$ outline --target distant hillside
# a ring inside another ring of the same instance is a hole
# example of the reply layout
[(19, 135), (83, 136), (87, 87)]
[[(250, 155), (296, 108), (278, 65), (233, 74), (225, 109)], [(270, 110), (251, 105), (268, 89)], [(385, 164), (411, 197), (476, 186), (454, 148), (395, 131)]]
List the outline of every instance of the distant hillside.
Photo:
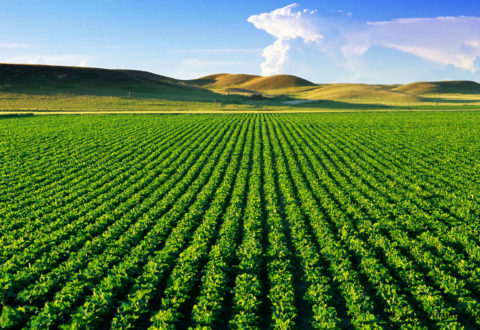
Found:
[(206, 87), (213, 88), (236, 87), (245, 83), (255, 78), (260, 77), (255, 75), (239, 74), (214, 74), (197, 79), (188, 81), (190, 84)]
[(205, 87), (218, 89), (225, 88), (238, 88), (260, 92), (298, 87), (311, 86), (315, 86), (314, 83), (298, 77), (290, 75), (277, 75), (264, 77), (260, 76), (243, 74), (216, 74), (189, 81), (192, 84)]
[(324, 100), (336, 102), (341, 106), (353, 105), (403, 105), (448, 103), (452, 105), (480, 103), (480, 84), (470, 81), (417, 82), (404, 85), (334, 84), (317, 84), (293, 75), (262, 76), (246, 74), (215, 74), (192, 80), (180, 80), (143, 71), (37, 65), (0, 64), (0, 92), (4, 92), (3, 107), (10, 97), (7, 93), (14, 93), (25, 98), (31, 95), (47, 96), (51, 98), (78, 96), (112, 97), (176, 101), (199, 102), (218, 104), (230, 104), (232, 108), (239, 104), (262, 106), (269, 105), (304, 104), (313, 105), (312, 101), (320, 101), (315, 106), (322, 107), (326, 106)]
[(48, 95), (57, 94), (88, 95), (123, 96), (168, 98), (173, 96), (182, 98), (193, 99), (212, 98), (213, 92), (191, 85), (179, 80), (143, 71), (129, 70), (113, 70), (93, 68), (35, 65), (0, 64), (0, 91), (34, 94), (44, 94)]
[(403, 85), (394, 89), (396, 91), (407, 93), (416, 94), (447, 93), (470, 94), (480, 94), (480, 84), (472, 81), (442, 81), (438, 82), (417, 82)]
[(243, 88), (261, 91), (263, 90), (268, 91), (268, 90), (285, 89), (295, 87), (315, 86), (315, 84), (311, 82), (301, 78), (295, 76), (289, 75), (274, 75), (276, 76), (260, 77), (251, 80), (243, 85)]
[(403, 103), (420, 102), (419, 96), (403, 93), (391, 88), (396, 86), (380, 85), (352, 84), (326, 84), (300, 94), (303, 98), (315, 100), (355, 100), (359, 99), (363, 100), (378, 101), (388, 100), (394, 102), (405, 102)]

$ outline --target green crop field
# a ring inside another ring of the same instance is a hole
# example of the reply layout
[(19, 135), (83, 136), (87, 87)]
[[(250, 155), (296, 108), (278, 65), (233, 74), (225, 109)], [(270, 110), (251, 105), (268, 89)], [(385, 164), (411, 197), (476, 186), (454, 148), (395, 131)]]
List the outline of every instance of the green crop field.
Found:
[(0, 117), (0, 328), (66, 329), (141, 328), (327, 328), (479, 328), (480, 322), (480, 112), (181, 115), (97, 115)]

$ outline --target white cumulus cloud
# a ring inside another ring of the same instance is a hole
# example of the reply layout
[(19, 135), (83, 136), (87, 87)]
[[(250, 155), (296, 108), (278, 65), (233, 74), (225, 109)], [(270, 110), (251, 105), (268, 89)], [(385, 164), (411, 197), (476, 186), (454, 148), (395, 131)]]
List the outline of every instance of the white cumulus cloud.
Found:
[(287, 59), (287, 55), (290, 48), (290, 41), (299, 38), (303, 39), (306, 42), (317, 42), (324, 37), (317, 31), (317, 26), (312, 19), (316, 15), (316, 10), (295, 10), (296, 4), (277, 9), (269, 13), (264, 13), (250, 16), (247, 21), (251, 23), (257, 28), (265, 31), (277, 39), (273, 44), (265, 48), (262, 55), (266, 59), (262, 65), (262, 75), (268, 75), (280, 73), (283, 65)]
[(479, 70), (480, 56), (480, 17), (458, 16), (454, 17), (418, 18), (400, 18), (389, 21), (373, 22), (355, 20), (353, 14), (341, 11), (335, 12), (326, 12), (314, 10), (300, 9), (296, 3), (267, 13), (253, 15), (248, 18), (248, 22), (252, 23), (256, 28), (266, 31), (276, 39), (274, 43), (264, 49), (263, 54), (265, 60), (261, 66), (263, 75), (276, 74), (281, 73), (283, 65), (287, 60), (289, 51), (291, 47), (290, 42), (295, 39), (301, 39), (305, 43), (314, 43), (318, 45), (317, 50), (330, 56), (336, 61), (343, 61), (351, 70), (355, 70), (356, 61), (371, 48), (376, 46), (393, 49), (416, 56), (435, 63), (454, 66), (456, 68), (473, 72)]

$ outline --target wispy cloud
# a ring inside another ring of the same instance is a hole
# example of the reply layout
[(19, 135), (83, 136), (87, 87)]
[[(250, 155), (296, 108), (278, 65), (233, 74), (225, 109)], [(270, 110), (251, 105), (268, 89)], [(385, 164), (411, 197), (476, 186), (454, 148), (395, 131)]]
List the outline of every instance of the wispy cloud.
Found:
[[(449, 64), (461, 69), (475, 71), (474, 61), (480, 56), (480, 17), (467, 17), (461, 16), (459, 17), (417, 18), (407, 19), (400, 19), (384, 22), (368, 22), (364, 33), (368, 38), (360, 38), (363, 42), (363, 49), (376, 45), (395, 49), (418, 56), (427, 60), (443, 64)], [(352, 44), (356, 44), (355, 34), (353, 34)]]
[(429, 61), (446, 65), (451, 65), (457, 68), (474, 72), (479, 69), (480, 57), (480, 17), (468, 17), (464, 16), (452, 17), (420, 18), (395, 19), (390, 21), (374, 22), (355, 20), (351, 13), (339, 12), (322, 12), (315, 10), (299, 9), (296, 3), (273, 11), (250, 16), (247, 20), (257, 28), (265, 31), (276, 38), (275, 42), (264, 49), (263, 54), (265, 61), (262, 65), (262, 75), (280, 73), (289, 53), (291, 40), (300, 39), (307, 43), (314, 43), (318, 45), (317, 50), (331, 56), (336, 62), (340, 59), (353, 70), (358, 59), (373, 47), (378, 46), (393, 49), (420, 57)]
[(6, 63), (27, 64), (46, 64), (50, 65), (73, 66), (77, 66), (84, 67), (88, 65), (92, 61), (93, 57), (87, 55), (77, 54), (61, 54), (57, 55), (34, 55), (18, 56), (2, 59), (0, 59), (0, 62)]
[(259, 49), (239, 48), (223, 48), (219, 49), (177, 49), (171, 50), (172, 53), (177, 54), (198, 54), (205, 55), (226, 54), (236, 54), (234, 53), (242, 54), (246, 54), (259, 53), (263, 50)]
[(0, 48), (10, 48), (14, 49), (15, 48), (30, 48), (31, 46), (27, 44), (21, 43), (0, 43)]

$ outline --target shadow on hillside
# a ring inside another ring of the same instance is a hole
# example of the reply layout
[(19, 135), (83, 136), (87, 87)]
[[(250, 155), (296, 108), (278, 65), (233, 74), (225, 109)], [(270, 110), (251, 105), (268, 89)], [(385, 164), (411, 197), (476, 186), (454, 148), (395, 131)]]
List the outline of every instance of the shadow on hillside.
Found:
[(478, 103), (480, 102), (480, 98), (476, 99), (452, 99), (448, 98), (448, 99), (443, 98), (423, 97), (422, 97), (421, 101), (424, 102), (429, 102), (442, 104), (445, 103), (456, 103), (460, 104), (465, 103)]
[(0, 92), (4, 92), (42, 96), (53, 96), (57, 95), (72, 96), (98, 96), (128, 98), (139, 98), (158, 99), (176, 101), (215, 102), (216, 101), (221, 102), (225, 100), (225, 96), (206, 90), (198, 88), (171, 86), (167, 85), (157, 88), (149, 86), (134, 85), (110, 86), (106, 87), (94, 82), (90, 84), (83, 82), (78, 83), (74, 82), (68, 82), (60, 84), (24, 84), (20, 85), (16, 84), (3, 84), (0, 88)]
[(187, 82), (189, 82), (193, 84), (194, 85), (199, 86), (203, 86), (213, 84), (217, 81), (215, 79), (201, 78), (199, 79), (187, 80)]
[[(280, 106), (294, 108), (310, 108), (333, 109), (349, 109), (353, 110), (358, 109), (391, 109), (396, 107), (392, 106), (380, 104), (357, 103), (343, 102), (345, 101), (322, 100), (318, 100), (316, 101), (293, 104), (288, 104), (284, 102), (275, 102), (275, 106)], [(294, 101), (296, 99), (289, 99)]]
[(56, 95), (85, 96), (101, 96), (162, 99), (174, 101), (221, 102), (226, 97), (200, 87), (188, 85), (179, 80), (153, 74), (148, 72), (129, 70), (112, 70), (89, 68), (66, 67), (35, 65), (0, 65), (0, 91), (5, 92), (32, 95), (39, 95), (52, 96)]

